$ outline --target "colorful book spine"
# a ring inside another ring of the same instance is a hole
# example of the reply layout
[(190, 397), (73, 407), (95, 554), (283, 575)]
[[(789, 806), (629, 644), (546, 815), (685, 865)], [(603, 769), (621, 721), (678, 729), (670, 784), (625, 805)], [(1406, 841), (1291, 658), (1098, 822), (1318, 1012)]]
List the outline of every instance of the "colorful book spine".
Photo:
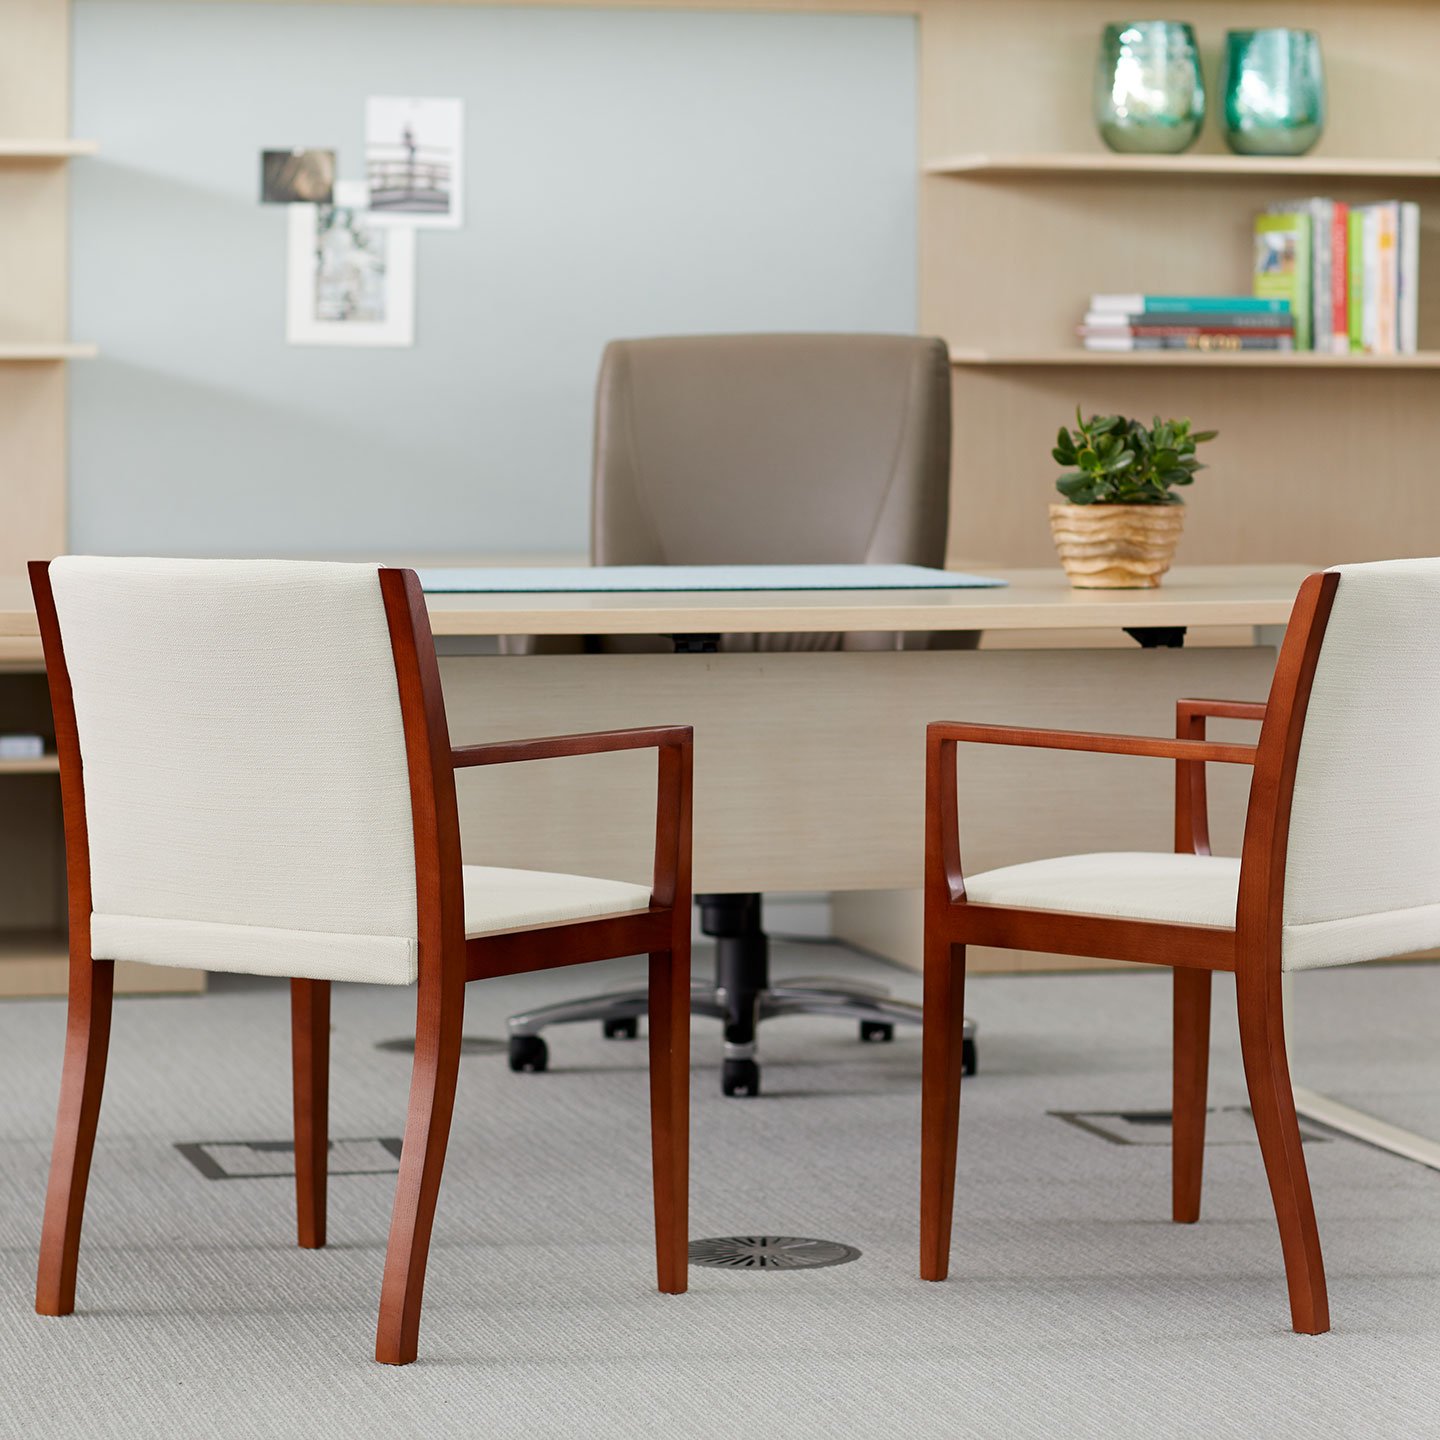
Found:
[(1228, 329), (1291, 330), (1293, 321), (1288, 313), (1258, 312), (1146, 312), (1128, 313), (1091, 310), (1085, 315), (1083, 323), (1088, 326), (1112, 326), (1157, 325), (1212, 329)]
[(1334, 257), (1333, 234), (1335, 202), (1327, 197), (1318, 196), (1273, 203), (1265, 208), (1267, 214), (1282, 216), (1288, 214), (1308, 214), (1310, 218), (1310, 348), (1328, 353), (1333, 349), (1333, 328), (1332, 281)]
[(1255, 220), (1255, 292), (1258, 299), (1288, 299), (1294, 324), (1294, 345), (1297, 350), (1309, 350), (1312, 343), (1311, 291), (1312, 287), (1312, 217), (1308, 211), (1291, 211), (1283, 214), (1260, 214)]
[(1349, 284), (1349, 206), (1344, 202), (1335, 202), (1332, 212), (1331, 235), (1331, 290), (1330, 294), (1331, 316), (1331, 351), (1336, 354), (1346, 354), (1350, 349), (1348, 304)]
[(1311, 312), (1312, 316), (1311, 349), (1330, 353), (1333, 342), (1333, 310), (1331, 300), (1333, 255), (1332, 238), (1334, 202), (1328, 198), (1316, 197), (1309, 201), (1312, 238), (1311, 275)]
[(1087, 336), (1187, 337), (1226, 336), (1260, 338), (1293, 337), (1293, 327), (1247, 327), (1156, 325), (1138, 323), (1124, 326), (1104, 325), (1085, 325), (1080, 328), (1080, 334)]
[(1293, 336), (1287, 333), (1282, 335), (1213, 335), (1197, 334), (1158, 336), (1140, 335), (1094, 335), (1084, 337), (1084, 349), (1100, 351), (1185, 350), (1221, 352), (1250, 351), (1287, 351), (1295, 349)]
[(1418, 203), (1404, 202), (1399, 206), (1398, 320), (1397, 327), (1399, 352), (1405, 354), (1415, 354), (1418, 348), (1418, 302), (1420, 231), (1420, 213)]
[(1348, 219), (1348, 301), (1347, 305), (1349, 350), (1353, 353), (1364, 353), (1363, 321), (1364, 317), (1365, 274), (1364, 257), (1365, 206), (1351, 206)]
[(1398, 272), (1399, 202), (1383, 202), (1377, 206), (1376, 243), (1376, 354), (1393, 355), (1398, 353), (1398, 301), (1399, 285)]
[(1362, 271), (1363, 281), (1361, 323), (1362, 351), (1368, 354), (1377, 354), (1379, 335), (1378, 299), (1380, 260), (1380, 218), (1378, 205), (1367, 205), (1365, 211), (1362, 228)]
[(1124, 294), (1094, 294), (1091, 299), (1092, 311), (1118, 312), (1127, 314), (1156, 312), (1190, 314), (1216, 311), (1288, 314), (1290, 310), (1289, 297), (1235, 296), (1191, 296)]

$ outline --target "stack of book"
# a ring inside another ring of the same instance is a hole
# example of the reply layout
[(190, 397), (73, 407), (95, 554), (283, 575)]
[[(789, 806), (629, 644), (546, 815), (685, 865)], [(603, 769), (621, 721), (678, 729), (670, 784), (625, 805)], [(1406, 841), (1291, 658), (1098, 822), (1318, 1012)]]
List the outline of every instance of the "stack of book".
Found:
[(1358, 206), (1318, 197), (1272, 205), (1255, 220), (1255, 295), (1289, 300), (1295, 317), (1295, 348), (1333, 353), (1408, 354), (1418, 349), (1418, 272), (1420, 225), (1419, 207), (1412, 202), (1386, 201)]
[(1172, 350), (1232, 351), (1249, 350), (1290, 350), (1296, 347), (1296, 328), (1289, 296), (1199, 296), (1094, 294), (1080, 331), (1085, 349), (1101, 351)]

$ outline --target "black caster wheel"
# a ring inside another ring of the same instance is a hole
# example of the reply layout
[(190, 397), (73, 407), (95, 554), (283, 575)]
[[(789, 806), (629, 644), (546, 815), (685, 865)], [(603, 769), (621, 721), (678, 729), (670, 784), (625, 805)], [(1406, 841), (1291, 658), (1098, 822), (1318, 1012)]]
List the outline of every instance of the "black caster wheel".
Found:
[(976, 1044), (973, 1039), (963, 1039), (962, 1044), (962, 1076), (974, 1076), (977, 1071), (977, 1057)]
[(639, 1034), (639, 1020), (635, 1017), (607, 1020), (602, 1022), (603, 1036), (608, 1039), (637, 1039)]
[(521, 1035), (509, 1037), (509, 1068), (516, 1073), (528, 1072), (540, 1073), (548, 1068), (548, 1046), (541, 1036)]
[(760, 1093), (760, 1068), (754, 1060), (728, 1060), (723, 1060), (722, 1079), (722, 1089), (725, 1096), (732, 1097), (744, 1095), (753, 1097)]
[(894, 1027), (892, 1023), (879, 1021), (862, 1020), (859, 1024), (859, 1037), (862, 1042), (889, 1042), (894, 1040)]

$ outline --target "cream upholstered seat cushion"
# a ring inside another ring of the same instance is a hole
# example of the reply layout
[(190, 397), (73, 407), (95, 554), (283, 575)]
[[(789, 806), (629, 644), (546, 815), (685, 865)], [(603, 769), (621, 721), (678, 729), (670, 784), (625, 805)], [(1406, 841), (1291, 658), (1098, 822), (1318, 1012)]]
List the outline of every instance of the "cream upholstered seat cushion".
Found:
[(1028, 862), (965, 877), (965, 889), (970, 902), (1156, 921), (1231, 928), (1235, 925), (1240, 861), (1231, 858), (1143, 852), (1122, 852), (1073, 855)]
[[(398, 983), (414, 976), (417, 960), (416, 941), (406, 941), (402, 951), (393, 940), (366, 934), (295, 930), (266, 926), (95, 913), (92, 917), (92, 952), (96, 958), (127, 960), (221, 971), (303, 976), (363, 982)], [(583, 876), (467, 865), (463, 869), (466, 937), (474, 937), (611, 915), (646, 911), (652, 894), (647, 886)]]
[(651, 899), (650, 887), (619, 881), (557, 873), (466, 865), (463, 870), (466, 936), (470, 938), (507, 931), (647, 910)]

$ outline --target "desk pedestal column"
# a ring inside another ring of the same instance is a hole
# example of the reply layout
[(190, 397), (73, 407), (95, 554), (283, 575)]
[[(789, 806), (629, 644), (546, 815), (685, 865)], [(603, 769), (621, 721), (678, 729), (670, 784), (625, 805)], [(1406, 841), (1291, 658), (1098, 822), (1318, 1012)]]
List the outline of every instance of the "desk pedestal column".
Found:
[(723, 1006), (724, 1032), (723, 1090), (726, 1095), (756, 1095), (759, 1089), (759, 1069), (755, 1058), (758, 1011), (761, 994), (769, 989), (769, 941), (762, 928), (762, 896), (756, 893), (698, 894), (702, 932), (716, 940), (716, 1000)]

